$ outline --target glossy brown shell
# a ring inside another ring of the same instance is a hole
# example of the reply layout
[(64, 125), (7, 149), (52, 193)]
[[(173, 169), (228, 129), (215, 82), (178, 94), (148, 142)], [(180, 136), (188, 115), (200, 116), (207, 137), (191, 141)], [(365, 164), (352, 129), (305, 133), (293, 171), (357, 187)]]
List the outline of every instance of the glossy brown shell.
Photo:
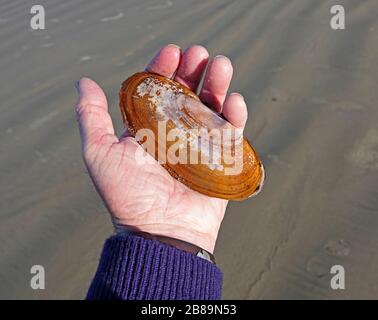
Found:
[[(182, 105), (180, 111), (185, 116), (175, 119), (167, 117), (167, 133), (171, 129), (177, 128), (179, 120), (180, 131), (192, 128), (204, 128), (209, 131), (209, 126), (213, 127), (217, 126), (231, 128), (235, 128), (216, 113), (201, 103), (197, 95), (181, 84), (159, 75), (146, 72), (141, 72), (135, 74), (123, 82), (120, 92), (120, 107), (125, 125), (127, 125), (131, 134), (135, 136), (139, 129), (150, 129), (156, 137), (162, 133), (158, 131), (159, 115), (157, 111), (158, 106), (154, 104), (154, 95), (159, 96), (160, 92), (148, 92), (140, 95), (141, 84), (153, 82), (162, 85), (174, 94), (179, 92), (181, 100), (186, 101), (193, 107)], [(206, 164), (184, 164), (180, 163), (174, 164), (166, 163), (162, 164), (172, 176), (190, 188), (208, 196), (231, 200), (243, 200), (255, 194), (261, 189), (264, 178), (264, 169), (258, 156), (246, 138), (241, 137), (239, 140), (242, 148), (242, 166), (239, 173), (234, 175), (226, 175), (225, 171), (228, 165), (222, 157), (219, 171)], [(151, 155), (158, 161), (159, 139), (155, 139), (155, 153)], [(167, 142), (167, 149), (175, 142)]]

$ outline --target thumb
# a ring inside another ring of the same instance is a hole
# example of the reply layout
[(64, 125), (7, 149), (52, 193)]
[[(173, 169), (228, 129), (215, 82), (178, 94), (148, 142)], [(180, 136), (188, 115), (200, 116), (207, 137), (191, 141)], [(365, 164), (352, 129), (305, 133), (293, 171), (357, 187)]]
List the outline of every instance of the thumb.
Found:
[(81, 140), (84, 154), (89, 147), (94, 144), (112, 144), (118, 142), (118, 138), (115, 136), (113, 124), (108, 110), (108, 106), (105, 94), (101, 88), (92, 80), (88, 78), (81, 78), (75, 85), (79, 95), (79, 99), (75, 108), (79, 125)]

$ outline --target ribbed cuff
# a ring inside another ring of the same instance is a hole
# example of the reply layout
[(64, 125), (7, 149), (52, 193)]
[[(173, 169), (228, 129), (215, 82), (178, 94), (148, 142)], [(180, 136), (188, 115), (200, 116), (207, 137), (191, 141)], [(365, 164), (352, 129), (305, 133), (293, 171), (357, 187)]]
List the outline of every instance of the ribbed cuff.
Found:
[(87, 295), (87, 299), (100, 299), (151, 300), (216, 300), (221, 298), (223, 276), (221, 271), (215, 265), (208, 261), (155, 240), (146, 239), (138, 236), (125, 234), (112, 236), (105, 243), (98, 268)]

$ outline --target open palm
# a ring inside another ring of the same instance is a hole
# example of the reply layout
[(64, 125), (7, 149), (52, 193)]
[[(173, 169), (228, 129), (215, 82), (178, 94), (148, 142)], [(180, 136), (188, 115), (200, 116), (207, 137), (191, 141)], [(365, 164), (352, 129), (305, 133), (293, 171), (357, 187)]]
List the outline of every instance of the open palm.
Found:
[[(87, 78), (82, 78), (78, 84), (80, 98), (76, 108), (81, 136), (84, 160), (95, 186), (110, 212), (117, 229), (125, 229), (137, 230), (179, 239), (192, 243), (208, 251), (213, 252), (218, 232), (227, 204), (226, 200), (208, 197), (190, 189), (170, 176), (168, 172), (153, 159), (142, 165), (135, 160), (135, 152), (141, 148), (134, 138), (129, 135), (127, 129), (120, 139), (116, 136), (109, 113), (105, 94), (95, 82)], [(223, 56), (217, 56), (210, 63), (205, 74), (204, 83), (199, 95), (202, 101), (224, 115), (229, 122), (238, 127), (244, 127), (247, 117), (247, 109), (243, 98), (239, 93), (226, 96), (231, 81), (233, 69), (230, 60)], [(162, 48), (145, 69), (174, 79), (195, 91), (198, 89), (199, 83), (208, 63), (209, 55), (203, 46), (192, 46), (182, 54), (180, 48), (174, 45), (169, 45)]]

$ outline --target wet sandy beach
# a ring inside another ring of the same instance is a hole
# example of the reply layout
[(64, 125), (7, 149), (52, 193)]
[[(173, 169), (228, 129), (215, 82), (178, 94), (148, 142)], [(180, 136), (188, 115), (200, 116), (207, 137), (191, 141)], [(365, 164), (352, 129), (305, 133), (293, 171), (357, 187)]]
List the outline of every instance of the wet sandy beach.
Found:
[[(82, 76), (89, 76), (102, 85), (109, 99), (110, 111), (119, 134), (123, 127), (118, 105), (118, 92), (121, 82), (134, 72), (140, 71), (156, 51), (165, 43), (175, 43), (184, 48), (192, 44), (204, 44), (213, 56), (221, 53), (230, 57), (234, 64), (234, 77), (231, 89), (239, 91), (246, 97), (250, 116), (245, 133), (261, 155), (267, 174), (264, 190), (256, 197), (241, 203), (230, 203), (220, 234), (216, 250), (217, 263), (225, 274), (223, 299), (347, 299), (378, 298), (378, 19), (378, 2), (374, 0), (319, 1), (315, 0), (175, 1), (98, 1), (51, 0), (39, 2), (46, 8), (46, 30), (34, 31), (30, 28), (30, 2), (24, 0), (0, 1), (0, 93), (1, 101), (0, 136), (0, 299), (83, 299), (96, 266), (103, 242), (113, 232), (107, 213), (92, 185), (81, 158), (79, 136), (73, 108), (76, 98), (74, 83)], [(330, 6), (335, 3), (344, 5), (346, 12), (346, 30), (335, 31), (330, 28)], [(36, 264), (44, 265), (46, 272), (46, 291), (33, 291), (30, 286), (30, 267)], [(334, 291), (330, 288), (331, 265), (343, 265), (346, 275), (346, 289)]]

